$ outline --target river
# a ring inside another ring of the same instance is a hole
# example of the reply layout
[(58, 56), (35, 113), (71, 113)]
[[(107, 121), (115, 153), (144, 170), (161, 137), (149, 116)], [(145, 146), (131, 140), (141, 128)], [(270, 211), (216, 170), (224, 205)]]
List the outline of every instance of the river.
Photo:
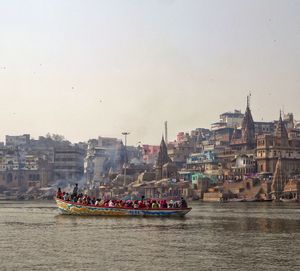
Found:
[(267, 203), (226, 203), (220, 204), (192, 203), (193, 210), (184, 218), (156, 218), (84, 217), (66, 216), (60, 215), (53, 202), (9, 202), (0, 201), (0, 270), (68, 270), (72, 271), (79, 270), (124, 270), (128, 271), (139, 270), (169, 270), (173, 271), (184, 270), (300, 270), (300, 204)]

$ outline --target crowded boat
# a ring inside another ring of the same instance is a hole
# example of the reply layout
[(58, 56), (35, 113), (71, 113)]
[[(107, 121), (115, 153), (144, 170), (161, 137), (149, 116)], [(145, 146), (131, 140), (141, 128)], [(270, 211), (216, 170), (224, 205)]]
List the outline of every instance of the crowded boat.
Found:
[(78, 193), (78, 186), (76, 185), (72, 193), (62, 192), (60, 187), (56, 194), (56, 198), (62, 200), (67, 203), (86, 206), (90, 206), (110, 208), (118, 208), (141, 209), (184, 209), (188, 208), (187, 202), (182, 196), (180, 200), (171, 200), (167, 201), (166, 199), (146, 199), (143, 197), (139, 200), (122, 200), (106, 199), (102, 199), (94, 197), (91, 197), (86, 194)]

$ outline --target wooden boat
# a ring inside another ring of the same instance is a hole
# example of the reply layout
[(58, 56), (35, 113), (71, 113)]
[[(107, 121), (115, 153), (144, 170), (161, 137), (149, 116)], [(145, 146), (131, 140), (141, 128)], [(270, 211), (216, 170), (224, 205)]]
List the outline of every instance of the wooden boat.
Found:
[(284, 198), (280, 198), (280, 200), (281, 202), (290, 203), (298, 202), (298, 199), (296, 198), (290, 198), (292, 199)]
[(58, 207), (62, 214), (73, 215), (96, 216), (147, 216), (170, 217), (181, 217), (185, 215), (190, 212), (192, 208), (150, 208), (152, 209), (145, 208), (141, 209), (121, 207), (106, 207), (90, 205), (85, 205), (71, 202), (67, 202), (61, 199), (56, 198), (56, 203)]
[(227, 202), (243, 202), (246, 200), (243, 198), (232, 198), (227, 200), (229, 201)]
[(255, 198), (245, 198), (244, 201), (247, 202), (256, 202), (259, 200)]

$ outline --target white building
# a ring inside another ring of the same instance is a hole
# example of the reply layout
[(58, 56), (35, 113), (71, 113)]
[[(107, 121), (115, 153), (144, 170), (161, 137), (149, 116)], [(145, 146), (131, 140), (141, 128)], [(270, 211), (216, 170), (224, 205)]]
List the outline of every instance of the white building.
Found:
[(229, 128), (241, 127), (244, 116), (244, 114), (242, 114), (240, 110), (234, 110), (234, 112), (227, 112), (220, 115), (220, 119), (219, 122), (214, 123), (211, 125), (211, 129), (214, 130), (221, 129), (219, 128), (231, 127)]
[(30, 135), (28, 134), (23, 134), (25, 135), (15, 136), (6, 135), (5, 139), (6, 145), (7, 146), (14, 146), (14, 147), (18, 146), (22, 146), (26, 145), (30, 143)]

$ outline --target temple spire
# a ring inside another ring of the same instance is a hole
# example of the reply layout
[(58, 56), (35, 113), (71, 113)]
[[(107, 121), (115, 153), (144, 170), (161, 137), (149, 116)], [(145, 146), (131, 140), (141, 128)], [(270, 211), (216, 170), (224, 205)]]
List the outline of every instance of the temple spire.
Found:
[(251, 95), (250, 93), (247, 97), (247, 105), (244, 117), (242, 124), (242, 139), (244, 143), (246, 143), (248, 148), (253, 148), (255, 144), (255, 127), (252, 115), (250, 108), (250, 95)]
[(159, 151), (157, 160), (156, 165), (156, 179), (159, 180), (162, 178), (163, 174), (163, 166), (168, 163), (172, 161), (168, 155), (168, 152), (166, 144), (163, 135), (162, 138)]
[(272, 187), (271, 185), (273, 195), (274, 195), (275, 200), (279, 200), (283, 191), (287, 180), (287, 176), (283, 166), (281, 155), (280, 155), (278, 159), (276, 164), (276, 168), (274, 174), (272, 182)]
[(158, 155), (157, 164), (158, 166), (162, 166), (167, 163), (172, 161), (171, 160), (169, 156), (168, 157), (168, 152), (166, 144), (163, 135), (162, 138), (160, 146), (160, 149)]
[(282, 114), (280, 109), (280, 114), (278, 123), (276, 128), (275, 135), (275, 144), (276, 146), (287, 147), (289, 146), (289, 142), (287, 130), (284, 123), (282, 119)]

